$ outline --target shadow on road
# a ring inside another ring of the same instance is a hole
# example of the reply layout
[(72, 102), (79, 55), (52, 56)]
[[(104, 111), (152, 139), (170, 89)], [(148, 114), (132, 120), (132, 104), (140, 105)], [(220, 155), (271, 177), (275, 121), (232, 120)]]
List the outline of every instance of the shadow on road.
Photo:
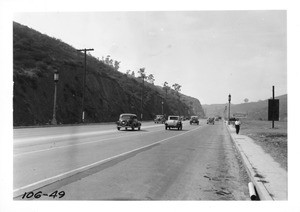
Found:
[(127, 133), (134, 132), (150, 132), (147, 130), (142, 130), (144, 129), (138, 130), (134, 129), (136, 130), (127, 129), (129, 130), (122, 129), (121, 130), (117, 130), (115, 131), (124, 132), (129, 132)]
[(165, 131), (175, 131), (182, 132), (191, 131), (186, 129), (179, 130), (176, 128), (172, 129), (168, 129)]

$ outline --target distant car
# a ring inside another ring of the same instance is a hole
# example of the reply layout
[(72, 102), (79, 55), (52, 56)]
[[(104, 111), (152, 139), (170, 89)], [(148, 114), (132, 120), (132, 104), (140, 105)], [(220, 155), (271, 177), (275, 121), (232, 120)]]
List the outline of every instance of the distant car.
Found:
[(234, 124), (234, 123), (236, 120), (236, 118), (234, 117), (229, 119), (229, 124)]
[(154, 118), (154, 123), (160, 123), (164, 124), (166, 120), (165, 119), (164, 115), (156, 115), (155, 120)]
[(137, 116), (138, 115), (127, 113), (123, 113), (125, 114), (121, 114), (118, 121), (116, 122), (117, 126), (117, 129), (120, 130), (121, 128), (125, 128), (126, 131), (129, 128), (131, 128), (133, 131), (136, 127), (139, 131), (141, 128), (141, 122), (138, 121)]
[(211, 117), (207, 119), (207, 124), (213, 124), (214, 126), (215, 120), (213, 117)]
[(178, 130), (182, 130), (182, 125), (181, 118), (178, 116), (168, 116), (168, 120), (165, 123), (165, 129), (168, 130), (166, 129), (177, 128)]
[(198, 125), (199, 125), (199, 121), (198, 116), (191, 116), (190, 123), (190, 125), (194, 124), (194, 123)]

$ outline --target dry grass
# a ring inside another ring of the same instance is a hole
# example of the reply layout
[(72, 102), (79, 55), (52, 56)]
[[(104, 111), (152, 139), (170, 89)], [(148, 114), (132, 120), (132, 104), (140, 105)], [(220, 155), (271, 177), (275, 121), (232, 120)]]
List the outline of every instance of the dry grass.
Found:
[(248, 136), (251, 138), (259, 145), (263, 148), (265, 152), (271, 155), (275, 161), (279, 163), (281, 167), (287, 170), (287, 122), (275, 122), (273, 129), (272, 126), (272, 122), (268, 121), (246, 120), (242, 120), (240, 135), (241, 134)]

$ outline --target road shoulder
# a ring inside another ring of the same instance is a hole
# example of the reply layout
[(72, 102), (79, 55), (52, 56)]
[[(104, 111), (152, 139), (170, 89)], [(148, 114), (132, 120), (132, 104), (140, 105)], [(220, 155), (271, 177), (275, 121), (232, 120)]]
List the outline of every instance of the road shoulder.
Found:
[(226, 127), (234, 144), (239, 152), (241, 156), (246, 169), (249, 176), (254, 185), (261, 200), (287, 200), (287, 173), (278, 163), (274, 161), (272, 157), (268, 154), (250, 138), (244, 135), (237, 135), (233, 126), (226, 124)]

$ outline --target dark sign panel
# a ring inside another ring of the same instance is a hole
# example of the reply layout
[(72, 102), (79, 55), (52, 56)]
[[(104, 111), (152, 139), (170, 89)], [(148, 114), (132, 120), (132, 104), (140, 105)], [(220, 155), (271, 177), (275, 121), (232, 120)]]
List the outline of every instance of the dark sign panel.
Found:
[(270, 121), (274, 120), (275, 121), (279, 121), (279, 99), (269, 99), (268, 102), (268, 120)]

